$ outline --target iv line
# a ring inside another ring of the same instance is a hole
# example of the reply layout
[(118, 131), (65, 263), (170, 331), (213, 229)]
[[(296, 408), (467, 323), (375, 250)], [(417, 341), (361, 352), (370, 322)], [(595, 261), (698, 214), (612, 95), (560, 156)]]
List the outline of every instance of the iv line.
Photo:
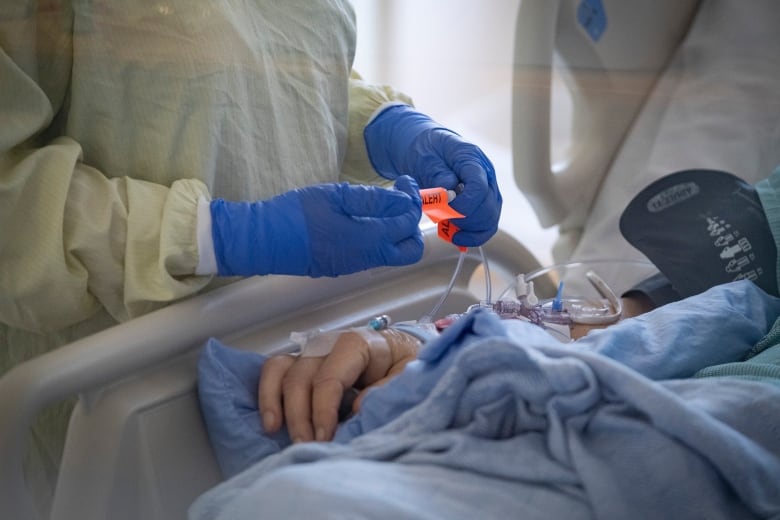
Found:
[[(453, 288), (458, 275), (459, 274), (466, 255), (466, 251), (461, 251), (459, 255), (458, 261), (448, 285), (431, 311), (421, 317), (418, 321), (420, 323), (431, 323), (445, 301), (450, 294)], [(482, 246), (478, 247), (484, 267), (486, 298), (487, 303), (491, 301), (491, 294), (492, 290), (490, 276), (490, 272), (487, 257)]]

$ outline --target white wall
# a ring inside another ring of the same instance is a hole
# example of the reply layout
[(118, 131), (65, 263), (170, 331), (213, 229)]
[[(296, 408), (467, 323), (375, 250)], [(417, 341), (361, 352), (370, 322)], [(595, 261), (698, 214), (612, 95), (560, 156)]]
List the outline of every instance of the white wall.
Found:
[(542, 229), (528, 202), (515, 185), (512, 173), (511, 143), (511, 71), (515, 18), (519, 0), (352, 0), (358, 19), (358, 44), (355, 67), (368, 81), (389, 84), (411, 96), (417, 108), (479, 145), (493, 162), (504, 199), (501, 227), (516, 236), (545, 264), (552, 262), (550, 250), (556, 235), (555, 229)]

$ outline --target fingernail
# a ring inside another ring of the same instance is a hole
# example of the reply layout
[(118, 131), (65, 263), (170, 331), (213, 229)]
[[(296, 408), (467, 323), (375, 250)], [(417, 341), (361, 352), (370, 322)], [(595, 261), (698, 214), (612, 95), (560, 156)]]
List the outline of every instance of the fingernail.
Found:
[(315, 435), (315, 439), (318, 441), (326, 441), (325, 430), (323, 427), (317, 427), (316, 430)]
[(275, 424), (275, 415), (272, 411), (267, 411), (262, 414), (263, 422), (263, 426), (266, 431), (274, 428)]

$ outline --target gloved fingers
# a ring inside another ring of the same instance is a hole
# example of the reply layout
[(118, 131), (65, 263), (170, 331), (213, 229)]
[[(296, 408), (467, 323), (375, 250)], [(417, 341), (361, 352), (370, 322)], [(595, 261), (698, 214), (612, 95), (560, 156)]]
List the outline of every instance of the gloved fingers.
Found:
[(453, 236), (452, 243), (458, 246), (467, 247), (478, 247), (486, 243), (498, 230), (498, 226), (496, 225), (492, 227), (492, 228), (480, 231), (459, 231)]
[(411, 178), (403, 176), (399, 178), (400, 184), (396, 183), (396, 188), (391, 190), (376, 187), (358, 186), (348, 186), (342, 192), (342, 200), (341, 209), (345, 215), (352, 219), (354, 225), (364, 227), (366, 233), (376, 235), (378, 239), (385, 241), (392, 244), (406, 239), (415, 234), (421, 217), (422, 207), (420, 195), (415, 182)]
[(486, 242), (497, 232), (500, 213), (500, 202), (497, 208), (494, 204), (486, 203), (466, 218), (452, 220), (453, 224), (459, 228), (452, 238), (452, 242), (456, 245), (466, 247), (477, 247), (482, 245)]
[(453, 236), (453, 243), (467, 247), (480, 245), (489, 239), (497, 230), (502, 200), (498, 189), (494, 168), (480, 148), (411, 107), (397, 106), (385, 110), (366, 127), (364, 134), (369, 157), (375, 169), (386, 178), (395, 178), (402, 173), (413, 176), (422, 188), (441, 187), (459, 193), (450, 206), (467, 217), (453, 221), (461, 230)]
[(341, 185), (341, 209), (345, 214), (355, 217), (384, 218), (414, 214), (417, 207), (421, 212), (421, 203), (419, 193), (412, 193), (411, 187), (414, 182), (411, 178), (401, 181), (401, 185), (406, 191), (399, 189), (388, 189), (372, 186)]
[(436, 162), (428, 161), (429, 165), (428, 170), (431, 174), (431, 182), (438, 186), (457, 191), (457, 197), (450, 203), (454, 209), (467, 216), (472, 214), (486, 203), (493, 204), (496, 199), (500, 199), (494, 167), (479, 147), (465, 140), (458, 135), (448, 131), (439, 130), (431, 136), (432, 146), (439, 151), (439, 155), (445, 162), (443, 167)]
[(344, 201), (342, 208), (347, 215), (365, 225), (366, 232), (375, 236), (378, 241), (391, 245), (403, 242), (419, 234), (419, 223), (422, 213), (422, 202), (416, 182), (408, 176), (400, 176), (397, 181), (394, 189), (390, 190), (374, 187), (367, 190), (349, 190), (345, 192)]
[(428, 173), (435, 172), (427, 177), (432, 186), (455, 190), (457, 194), (450, 206), (467, 217), (453, 221), (461, 230), (453, 236), (453, 243), (460, 246), (473, 247), (482, 245), (496, 233), (502, 205), (502, 198), (498, 189), (494, 168), (490, 162), (476, 146), (463, 140), (455, 134), (451, 134), (445, 138), (450, 147), (457, 145), (457, 149), (449, 154), (448, 158), (451, 162), (449, 166), (441, 160), (427, 162)]
[(422, 257), (424, 249), (424, 243), (422, 238), (422, 234), (418, 227), (412, 235), (404, 239), (386, 246), (383, 251), (383, 255), (386, 265), (391, 266), (400, 266), (409, 265), (418, 262)]
[(499, 191), (492, 166), (483, 155), (483, 160), (476, 160), (462, 161), (459, 165), (458, 172), (462, 182), (462, 189), (450, 205), (466, 217), (461, 219), (454, 219), (453, 223), (461, 229), (453, 236), (453, 243), (460, 246), (471, 247), (482, 245), (497, 232), (502, 204), (502, 198)]
[(409, 178), (401, 178), (396, 189), (340, 184), (325, 185), (298, 190), (308, 239), (309, 256), (311, 264), (308, 274), (312, 276), (338, 276), (384, 265), (405, 265), (419, 260), (423, 250), (419, 227), (422, 208), (421, 199), (415, 182)]
[(396, 246), (391, 250), (395, 253), (389, 259), (394, 262), (388, 265), (405, 265), (419, 260), (422, 254), (423, 244), (419, 224), (422, 214), (422, 201), (417, 182), (411, 177), (404, 175), (397, 178), (394, 187), (395, 191), (408, 195), (411, 201), (411, 206), (410, 210), (396, 217), (382, 219), (382, 227), (387, 235), (388, 242)]
[(430, 188), (441, 187), (446, 189), (455, 190), (461, 182), (459, 177), (451, 164), (446, 161), (444, 157), (438, 154), (428, 154), (419, 156), (413, 166), (415, 177), (421, 188)]
[(474, 177), (464, 180), (461, 187), (454, 200), (450, 202), (450, 206), (454, 209), (467, 217), (477, 212), (483, 204), (492, 202), (490, 199), (491, 191), (486, 180), (484, 177)]
[(394, 190), (404, 193), (410, 196), (415, 204), (421, 204), (421, 199), (419, 191), (420, 188), (417, 182), (410, 176), (406, 175), (403, 175), (398, 177), (394, 185)]

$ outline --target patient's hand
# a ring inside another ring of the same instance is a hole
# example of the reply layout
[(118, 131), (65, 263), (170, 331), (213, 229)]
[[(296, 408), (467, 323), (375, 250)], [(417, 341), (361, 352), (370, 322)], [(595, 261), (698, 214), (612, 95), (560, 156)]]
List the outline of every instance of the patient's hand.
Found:
[(282, 355), (269, 358), (263, 365), (258, 392), (259, 407), (264, 430), (269, 433), (277, 431), (285, 422), (293, 442), (332, 440), (337, 426), (339, 405), (345, 392), (354, 387), (362, 390), (353, 404), (353, 411), (358, 410), (363, 393), (370, 387), (382, 384), (400, 372), (410, 360), (415, 359), (420, 344), (418, 340), (407, 334), (393, 329), (378, 331), (363, 329), (359, 331), (344, 331), (339, 337), (330, 354), (320, 357), (297, 357)]

